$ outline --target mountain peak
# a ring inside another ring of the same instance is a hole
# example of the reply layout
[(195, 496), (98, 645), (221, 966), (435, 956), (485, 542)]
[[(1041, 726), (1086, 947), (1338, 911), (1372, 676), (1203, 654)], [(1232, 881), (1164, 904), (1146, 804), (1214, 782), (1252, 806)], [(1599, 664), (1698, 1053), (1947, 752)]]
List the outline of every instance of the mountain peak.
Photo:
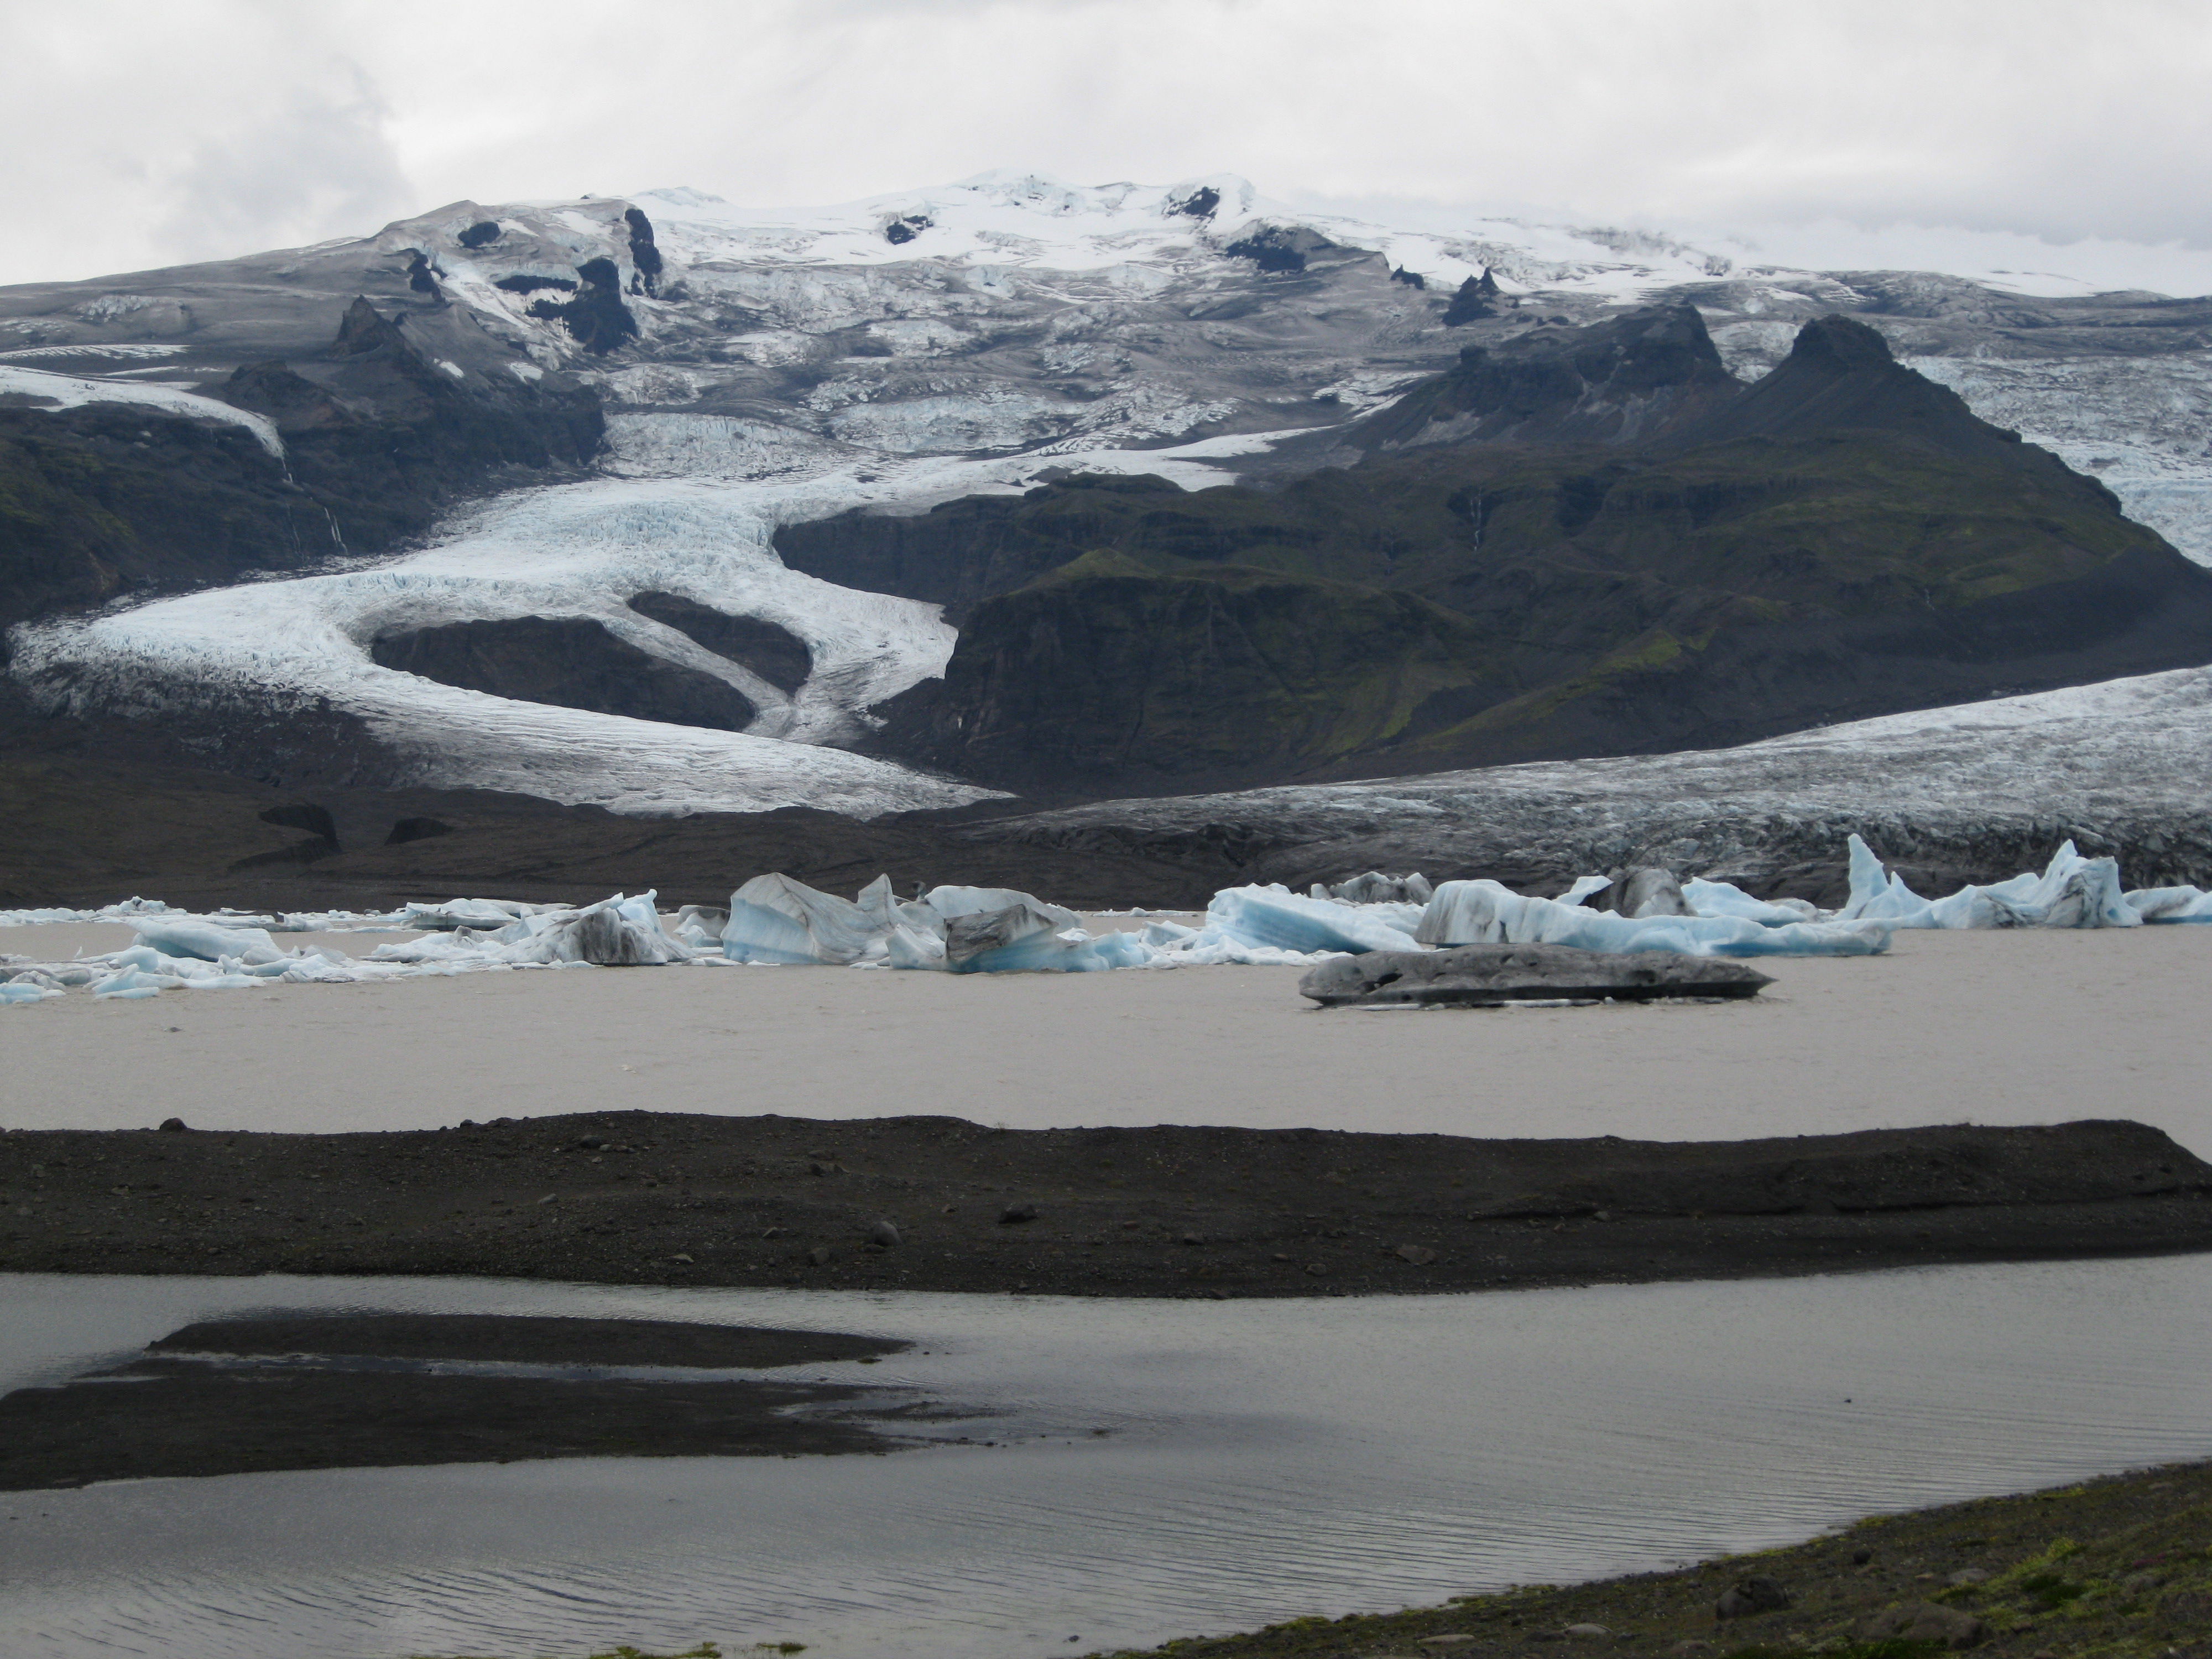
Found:
[(1953, 454), (1993, 455), (2001, 446), (2018, 453), (2019, 435), (1979, 419), (1957, 394), (1896, 362), (1882, 334), (1863, 322), (1833, 313), (1810, 320), (1800, 330), (1790, 355), (1775, 369), (1726, 405), (1673, 437), (1678, 444), (1708, 443), (1751, 436), (1797, 441), (1849, 430), (1881, 430), (1909, 435)]
[(1831, 372), (1877, 371), (1894, 365), (1894, 358), (1884, 337), (1875, 329), (1853, 319), (1833, 313), (1808, 321), (1799, 331), (1789, 360)]
[(1729, 374), (1695, 306), (1640, 307), (1588, 328), (1538, 328), (1494, 344), (1464, 347), (1458, 365), (1364, 421), (1350, 440), (1362, 448), (1394, 449), (1443, 443), (1561, 441), (1632, 442), (1646, 440), (1738, 392), (1739, 384)]

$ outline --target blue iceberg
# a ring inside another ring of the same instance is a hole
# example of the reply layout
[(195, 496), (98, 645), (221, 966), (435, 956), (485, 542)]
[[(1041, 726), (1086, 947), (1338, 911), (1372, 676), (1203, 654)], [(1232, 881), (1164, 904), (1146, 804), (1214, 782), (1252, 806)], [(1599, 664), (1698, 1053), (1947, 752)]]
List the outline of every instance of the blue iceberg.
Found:
[(1850, 836), (1850, 897), (1838, 921), (1875, 920), (1892, 927), (1923, 929), (1990, 929), (2030, 927), (2060, 928), (2129, 927), (2142, 925), (2145, 919), (2124, 894), (2116, 859), (2082, 857), (2071, 840), (2063, 842), (2041, 875), (2024, 873), (2001, 883), (1966, 886), (1939, 900), (1928, 900), (1913, 892), (1900, 876), (1888, 871), (1860, 836)]

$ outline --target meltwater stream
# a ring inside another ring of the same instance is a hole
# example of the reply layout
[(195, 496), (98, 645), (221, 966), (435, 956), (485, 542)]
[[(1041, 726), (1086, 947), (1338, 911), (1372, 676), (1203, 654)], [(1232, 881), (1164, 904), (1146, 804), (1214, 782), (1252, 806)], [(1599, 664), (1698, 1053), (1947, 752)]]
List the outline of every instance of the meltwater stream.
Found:
[(816, 1656), (987, 1659), (1142, 1644), (1306, 1613), (1384, 1608), (1510, 1583), (1585, 1578), (1784, 1542), (1856, 1516), (2212, 1453), (2212, 1277), (2203, 1257), (1929, 1269), (1850, 1277), (1423, 1297), (1178, 1303), (942, 1295), (623, 1289), (483, 1281), (0, 1276), (0, 1382), (58, 1383), (192, 1320), (258, 1310), (368, 1310), (623, 1316), (807, 1327), (911, 1338), (917, 1349), (868, 1368), (822, 1365), (796, 1374), (901, 1386), (997, 1412), (969, 1429), (981, 1444), (837, 1458), (616, 1459), (166, 1480), (0, 1496), (0, 1620), (11, 1659), (145, 1654), (168, 1659), (365, 1659), (405, 1654), (555, 1654), (630, 1642), (649, 1648), (799, 1640)]

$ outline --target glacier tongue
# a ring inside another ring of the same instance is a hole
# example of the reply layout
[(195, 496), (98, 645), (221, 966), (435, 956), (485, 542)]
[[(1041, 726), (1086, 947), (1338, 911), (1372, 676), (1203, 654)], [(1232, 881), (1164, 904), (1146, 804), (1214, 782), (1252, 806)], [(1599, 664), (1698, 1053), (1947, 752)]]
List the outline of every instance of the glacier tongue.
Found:
[[(841, 456), (833, 469), (757, 479), (635, 477), (536, 489), (504, 497), (453, 523), (441, 544), (367, 568), (195, 592), (124, 611), (17, 629), (10, 670), (52, 713), (205, 711), (220, 717), (266, 708), (315, 708), (354, 720), (390, 757), (386, 784), (499, 789), (642, 815), (814, 806), (856, 817), (962, 805), (998, 793), (831, 747), (868, 729), (867, 708), (942, 672), (957, 636), (935, 605), (842, 587), (785, 568), (769, 541), (777, 523), (861, 504), (1018, 489), (1069, 457), (975, 460), (935, 458), (871, 469)], [(734, 733), (493, 696), (378, 665), (368, 649), (378, 636), (459, 622), (526, 617), (586, 618), (651, 655), (716, 674), (766, 707), (748, 732)], [(670, 592), (728, 614), (758, 617), (785, 628), (808, 648), (812, 672), (789, 696), (625, 603), (645, 592)], [(1102, 453), (1101, 465), (1168, 473), (1194, 486), (1221, 478), (1213, 461), (1249, 451), (1253, 440), (1226, 440), (1162, 452)]]

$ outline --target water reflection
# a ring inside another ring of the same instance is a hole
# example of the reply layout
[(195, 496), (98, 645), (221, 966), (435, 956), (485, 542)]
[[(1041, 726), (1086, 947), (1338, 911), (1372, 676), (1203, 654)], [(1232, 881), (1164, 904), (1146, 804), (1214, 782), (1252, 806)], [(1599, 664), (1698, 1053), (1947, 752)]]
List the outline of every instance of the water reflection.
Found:
[(803, 1640), (822, 1659), (885, 1652), (976, 1659), (1139, 1644), (1309, 1613), (1384, 1607), (1507, 1583), (1590, 1577), (1780, 1542), (1856, 1516), (2212, 1451), (2212, 1279), (2187, 1258), (1923, 1270), (1856, 1277), (1428, 1297), (1172, 1303), (847, 1292), (696, 1291), (461, 1281), (0, 1277), (0, 1381), (55, 1382), (194, 1319), (250, 1310), (362, 1308), (690, 1318), (830, 1328), (912, 1339), (917, 1347), (875, 1366), (810, 1365), (781, 1374), (909, 1386), (1003, 1411), (1000, 1443), (844, 1459), (624, 1460), (256, 1475), (0, 1496), (1, 1613), (20, 1659), (139, 1653), (186, 1659), (586, 1650), (591, 1646)]

